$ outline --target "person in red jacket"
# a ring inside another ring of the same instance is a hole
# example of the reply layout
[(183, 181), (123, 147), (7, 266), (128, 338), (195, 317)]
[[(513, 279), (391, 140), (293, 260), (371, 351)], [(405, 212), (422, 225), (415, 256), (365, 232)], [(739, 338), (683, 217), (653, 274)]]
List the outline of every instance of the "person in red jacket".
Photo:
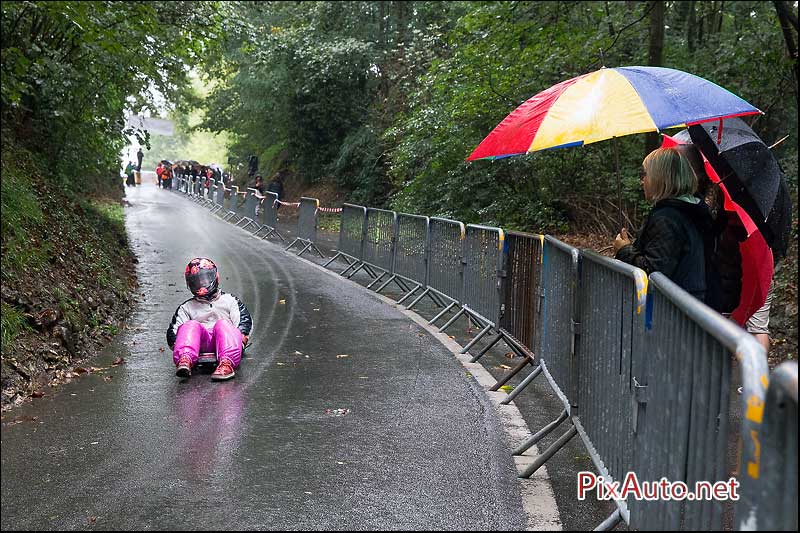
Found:
[(163, 175), (164, 168), (160, 161), (155, 170), (157, 177), (157, 186), (161, 188), (162, 173)]

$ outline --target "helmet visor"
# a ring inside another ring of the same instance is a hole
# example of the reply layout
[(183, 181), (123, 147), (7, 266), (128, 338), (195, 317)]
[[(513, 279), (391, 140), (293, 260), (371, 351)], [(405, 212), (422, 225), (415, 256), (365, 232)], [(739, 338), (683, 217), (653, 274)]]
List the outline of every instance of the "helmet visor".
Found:
[(216, 283), (217, 272), (216, 269), (199, 269), (198, 272), (187, 275), (186, 278), (187, 285), (189, 289), (194, 295), (199, 296), (207, 295), (212, 292)]

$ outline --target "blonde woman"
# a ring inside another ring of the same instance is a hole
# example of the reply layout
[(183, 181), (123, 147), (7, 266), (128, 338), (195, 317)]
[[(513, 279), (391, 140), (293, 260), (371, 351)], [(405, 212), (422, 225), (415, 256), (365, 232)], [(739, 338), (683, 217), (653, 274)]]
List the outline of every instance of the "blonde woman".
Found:
[(616, 237), (614, 243), (616, 258), (642, 269), (648, 274), (657, 271), (661, 272), (682, 288), (700, 300), (704, 300), (706, 291), (704, 236), (710, 233), (712, 222), (707, 205), (694, 195), (698, 186), (696, 177), (688, 161), (674, 148), (660, 148), (650, 153), (643, 161), (641, 177), (645, 198), (653, 207), (637, 239), (632, 243), (624, 227)]

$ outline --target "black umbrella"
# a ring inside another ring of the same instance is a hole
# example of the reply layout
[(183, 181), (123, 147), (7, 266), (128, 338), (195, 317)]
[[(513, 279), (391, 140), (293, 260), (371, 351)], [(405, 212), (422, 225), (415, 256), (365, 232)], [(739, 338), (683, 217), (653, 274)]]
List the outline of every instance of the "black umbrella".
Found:
[(170, 166), (173, 164), (170, 161), (165, 159), (166, 160), (161, 160), (161, 164)]
[[(740, 118), (724, 119), (720, 133), (720, 122), (708, 122), (688, 127), (688, 134), (694, 144), (701, 150), (724, 184), (732, 199), (745, 210), (759, 229), (776, 257), (784, 257), (788, 245), (792, 205), (784, 174), (772, 152), (758, 135)], [(677, 135), (685, 137), (685, 132)]]

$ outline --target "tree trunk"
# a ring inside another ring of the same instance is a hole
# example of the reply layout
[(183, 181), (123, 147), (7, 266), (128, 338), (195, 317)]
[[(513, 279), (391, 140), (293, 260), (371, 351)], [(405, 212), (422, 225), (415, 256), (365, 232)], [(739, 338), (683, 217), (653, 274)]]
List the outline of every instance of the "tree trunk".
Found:
[(795, 34), (798, 30), (798, 21), (796, 16), (792, 13), (791, 8), (785, 1), (773, 1), (781, 26), (788, 53), (794, 64), (793, 68), (795, 79), (795, 95), (797, 95), (798, 81), (798, 50), (792, 30), (793, 27)]

